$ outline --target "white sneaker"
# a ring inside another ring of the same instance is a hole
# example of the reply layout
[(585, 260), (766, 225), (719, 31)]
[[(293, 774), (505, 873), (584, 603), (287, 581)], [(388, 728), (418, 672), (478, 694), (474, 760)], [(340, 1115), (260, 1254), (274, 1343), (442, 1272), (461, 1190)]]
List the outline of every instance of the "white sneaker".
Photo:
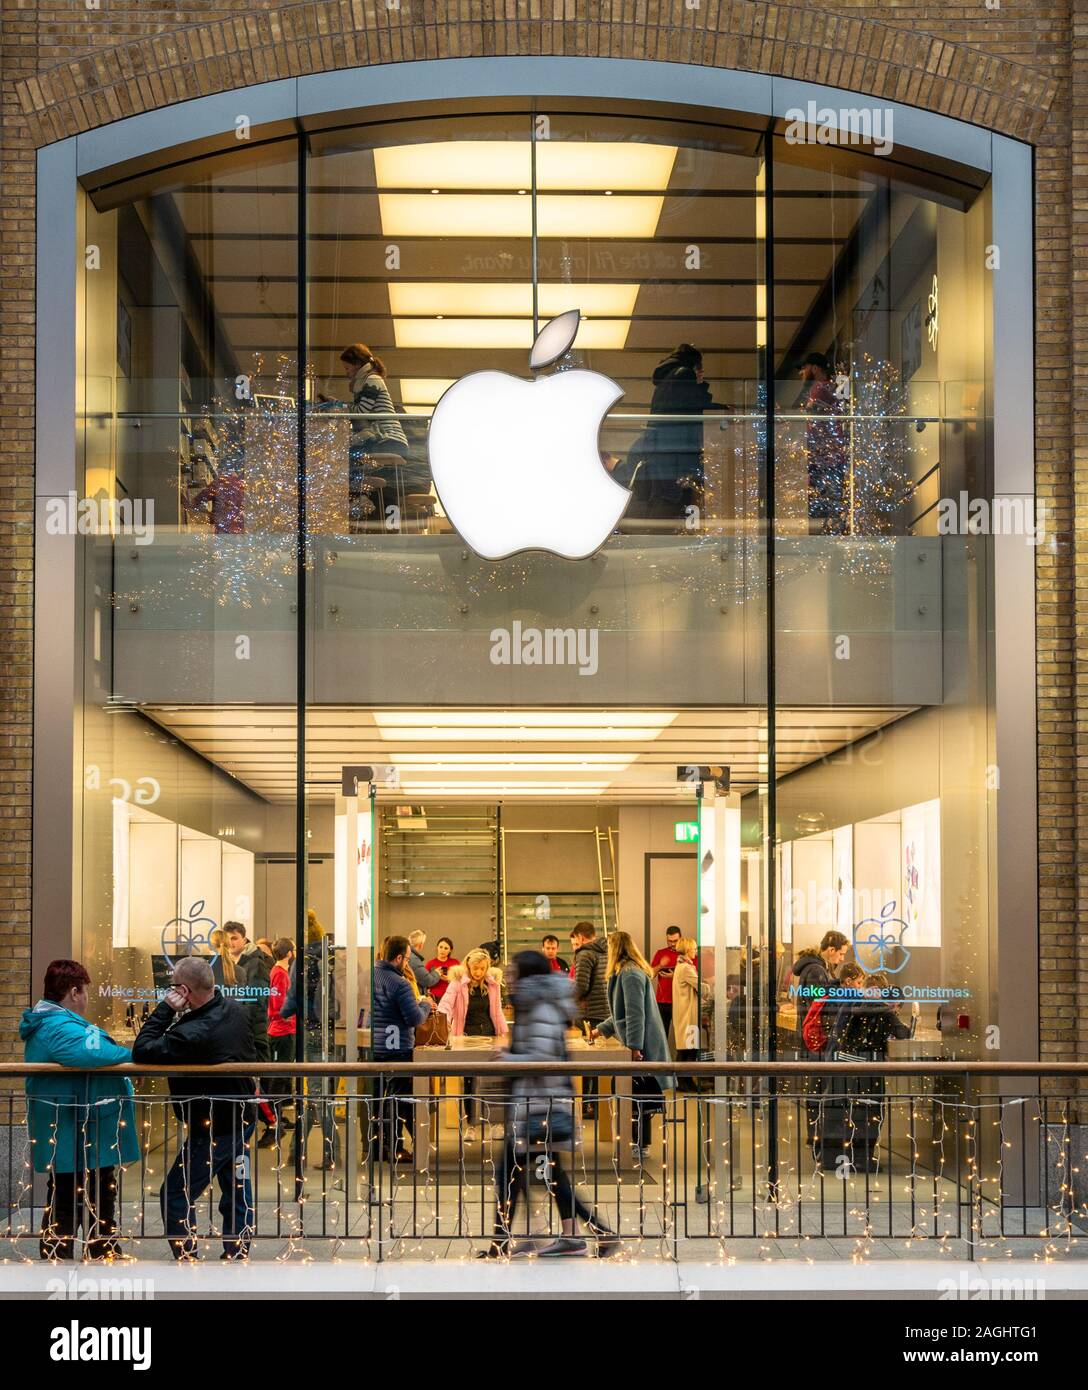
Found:
[(477, 1142), (477, 1130), (475, 1125), (467, 1125), (463, 1131), (463, 1136), (465, 1144), (473, 1144)]

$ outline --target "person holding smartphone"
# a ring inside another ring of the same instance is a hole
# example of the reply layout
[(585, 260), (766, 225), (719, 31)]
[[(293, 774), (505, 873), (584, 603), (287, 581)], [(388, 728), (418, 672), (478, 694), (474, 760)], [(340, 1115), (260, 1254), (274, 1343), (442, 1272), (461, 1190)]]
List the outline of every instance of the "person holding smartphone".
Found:
[(672, 1023), (673, 1005), (673, 979), (679, 955), (679, 944), (681, 940), (681, 933), (678, 926), (670, 925), (666, 932), (666, 945), (655, 952), (651, 962), (651, 977), (655, 986), (655, 997), (665, 1034), (668, 1039)]

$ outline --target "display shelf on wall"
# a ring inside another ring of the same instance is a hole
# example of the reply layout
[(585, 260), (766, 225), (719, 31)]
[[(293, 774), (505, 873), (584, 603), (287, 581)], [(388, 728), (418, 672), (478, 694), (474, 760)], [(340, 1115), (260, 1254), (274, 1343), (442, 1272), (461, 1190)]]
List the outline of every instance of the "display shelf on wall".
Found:
[(542, 937), (548, 933), (559, 937), (561, 954), (568, 948), (570, 931), (577, 922), (590, 921), (600, 933), (605, 931), (602, 913), (600, 892), (595, 891), (550, 893), (542, 889), (536, 893), (508, 893), (505, 898), (505, 925), (504, 954), (508, 958), (520, 950), (530, 949), (539, 950)]
[(494, 898), (497, 888), (497, 816), (495, 807), (466, 810), (439, 807), (432, 811), (414, 807), (414, 815), (401, 815), (395, 807), (381, 811), (381, 863), (383, 891), (391, 897), (457, 896)]

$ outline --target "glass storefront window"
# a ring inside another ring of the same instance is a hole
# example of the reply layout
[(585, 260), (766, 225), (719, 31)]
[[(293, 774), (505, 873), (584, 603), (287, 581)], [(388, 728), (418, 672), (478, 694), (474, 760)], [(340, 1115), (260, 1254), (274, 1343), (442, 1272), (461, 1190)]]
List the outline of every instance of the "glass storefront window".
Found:
[[(855, 151), (793, 144), (749, 120), (587, 102), (488, 110), (422, 108), (196, 161), (86, 191), (86, 234), (103, 252), (81, 283), (80, 433), (86, 498), (153, 503), (153, 533), (100, 532), (81, 541), (84, 633), (82, 834), (74, 870), (82, 909), (73, 948), (105, 983), (99, 1015), (124, 1030), (182, 949), (216, 954), (224, 922), (241, 921), (251, 942), (293, 940), (305, 965), (305, 1054), (351, 1056), (369, 1046), (372, 955), (385, 936), (423, 932), (422, 963), (493, 946), (497, 964), (551, 936), (569, 966), (572, 925), (627, 931), (651, 959), (673, 925), (697, 944), (698, 1026), (673, 1046), (729, 1059), (804, 1055), (794, 964), (838, 930), (852, 960), (918, 998), (915, 1055), (976, 1055), (992, 1012), (989, 547), (985, 538), (948, 529), (942, 501), (988, 495), (989, 190), (961, 175)], [(557, 449), (541, 454), (566, 372), (615, 383), (603, 420), (588, 419), (584, 475)], [(471, 479), (449, 511), (429, 431), (446, 393), (472, 376), (478, 391), (447, 464)], [(577, 309), (574, 346), (534, 373), (528, 357), (545, 323)], [(497, 560), (476, 552), (465, 536), (517, 527), (540, 530)], [(584, 560), (561, 556), (565, 519), (592, 528), (601, 505), (600, 542)], [(515, 392), (508, 435), (496, 446), (494, 422)], [(615, 518), (598, 499), (628, 491)]]

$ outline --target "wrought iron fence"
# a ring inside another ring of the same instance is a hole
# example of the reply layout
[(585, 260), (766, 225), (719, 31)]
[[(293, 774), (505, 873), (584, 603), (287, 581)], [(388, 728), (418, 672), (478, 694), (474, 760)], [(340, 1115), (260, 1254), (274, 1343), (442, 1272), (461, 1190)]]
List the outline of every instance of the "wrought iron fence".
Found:
[[(520, 1064), (444, 1054), (445, 1064), (304, 1064), (253, 1067), (263, 1095), (240, 1100), (229, 1067), (185, 1068), (186, 1098), (171, 1097), (166, 1086), (183, 1075), (179, 1068), (121, 1068), (138, 1083), (132, 1101), (32, 1099), (12, 1090), (0, 1096), (0, 1239), (15, 1258), (139, 1258), (222, 1256), (413, 1258), (586, 1254), (667, 1259), (790, 1255), (854, 1258), (922, 1250), (975, 1259), (1017, 1254), (1049, 1259), (1088, 1251), (1088, 1127), (1078, 1122), (1077, 1087), (1088, 1067), (1004, 1067), (981, 1064)], [(577, 1078), (575, 1103), (555, 1102), (531, 1120), (513, 1088), (524, 1078), (561, 1072)], [(0, 1072), (9, 1079), (48, 1076), (61, 1068), (7, 1065)], [(680, 1090), (661, 1092), (656, 1075), (679, 1074)], [(75, 1074), (100, 1079), (116, 1069)]]

